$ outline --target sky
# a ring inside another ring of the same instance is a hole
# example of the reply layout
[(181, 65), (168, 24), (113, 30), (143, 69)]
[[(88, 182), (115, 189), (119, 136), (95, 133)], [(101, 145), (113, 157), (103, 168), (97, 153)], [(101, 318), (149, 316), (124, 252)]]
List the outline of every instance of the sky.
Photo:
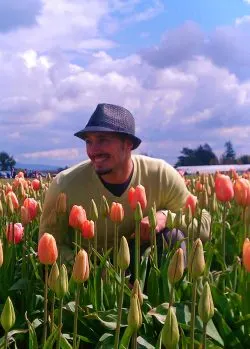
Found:
[(0, 150), (12, 155), (16, 161), (29, 164), (43, 164), (59, 166), (70, 166), (87, 158), (84, 142), (73, 135), (76, 131), (83, 129), (98, 103), (118, 104), (130, 110), (135, 118), (137, 136), (143, 140), (136, 152), (162, 158), (174, 165), (183, 147), (195, 148), (208, 142), (218, 157), (225, 151), (224, 142), (231, 140), (237, 155), (250, 154), (250, 0), (83, 0), (9, 0), (0, 2)]

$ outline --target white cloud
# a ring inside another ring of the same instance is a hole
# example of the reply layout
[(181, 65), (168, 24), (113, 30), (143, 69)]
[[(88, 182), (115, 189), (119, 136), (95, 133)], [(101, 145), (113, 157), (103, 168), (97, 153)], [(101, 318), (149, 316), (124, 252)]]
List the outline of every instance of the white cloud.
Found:
[(36, 152), (24, 153), (19, 155), (19, 158), (34, 159), (46, 158), (47, 159), (53, 159), (58, 160), (58, 159), (67, 161), (68, 160), (73, 160), (78, 159), (80, 154), (80, 150), (76, 148), (70, 148), (66, 149), (56, 149), (45, 151)]

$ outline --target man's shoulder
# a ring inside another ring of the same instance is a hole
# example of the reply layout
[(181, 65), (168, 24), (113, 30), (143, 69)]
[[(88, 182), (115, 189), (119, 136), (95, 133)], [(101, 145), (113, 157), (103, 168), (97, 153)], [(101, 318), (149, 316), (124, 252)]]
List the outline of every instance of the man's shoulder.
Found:
[(68, 183), (72, 181), (71, 180), (76, 179), (79, 177), (88, 176), (91, 170), (90, 161), (91, 160), (85, 160), (81, 162), (62, 171), (58, 174), (57, 175), (55, 179), (56, 179), (58, 184)]

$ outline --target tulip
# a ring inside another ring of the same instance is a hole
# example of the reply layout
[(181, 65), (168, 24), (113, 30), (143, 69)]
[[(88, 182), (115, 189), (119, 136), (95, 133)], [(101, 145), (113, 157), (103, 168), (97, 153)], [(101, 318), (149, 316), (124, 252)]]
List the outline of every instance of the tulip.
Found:
[(24, 233), (24, 229), (21, 223), (17, 223), (13, 224), (14, 223), (8, 223), (6, 227), (6, 237), (9, 242), (16, 244), (20, 243), (21, 239), (22, 240)]
[(128, 327), (129, 327), (135, 332), (141, 327), (142, 323), (142, 316), (138, 298), (137, 294), (133, 293), (135, 294), (131, 294), (130, 301), (130, 306), (128, 314)]
[(95, 223), (98, 219), (98, 212), (96, 204), (94, 200), (92, 198), (91, 202), (90, 215), (90, 219), (94, 221)]
[(67, 269), (65, 265), (63, 263), (60, 268), (59, 275), (55, 283), (55, 292), (58, 298), (60, 299), (64, 297), (68, 292), (68, 278)]
[(182, 278), (184, 270), (184, 256), (182, 248), (178, 248), (175, 252), (173, 256), (170, 261), (168, 268), (168, 278), (170, 282), (172, 285), (179, 281)]
[(31, 184), (33, 189), (36, 191), (38, 191), (41, 187), (41, 183), (38, 179), (34, 179)]
[(48, 285), (50, 289), (54, 292), (56, 291), (56, 282), (59, 276), (59, 270), (57, 262), (55, 262), (52, 266), (48, 279)]
[(200, 317), (204, 324), (205, 323), (206, 323), (213, 317), (214, 313), (214, 305), (210, 288), (208, 282), (205, 282), (201, 296), (199, 301), (198, 308), (198, 312)]
[(24, 173), (21, 171), (20, 170), (16, 176), (20, 178), (24, 178)]
[(190, 253), (188, 266), (189, 270), (190, 273), (194, 280), (201, 276), (205, 268), (205, 264), (203, 247), (202, 243), (200, 239), (196, 239), (196, 241), (194, 242)]
[(55, 238), (51, 234), (47, 233), (44, 233), (40, 239), (38, 243), (38, 256), (40, 263), (47, 265), (51, 265), (56, 262), (58, 256), (58, 252)]
[(0, 201), (0, 215), (2, 218), (3, 214), (3, 207), (1, 199)]
[(66, 213), (67, 207), (67, 198), (65, 193), (61, 192), (58, 196), (57, 198), (56, 205), (56, 211), (58, 214), (62, 214)]
[(125, 237), (123, 236), (122, 236), (120, 244), (120, 247), (118, 253), (117, 261), (118, 265), (122, 271), (126, 270), (129, 267), (130, 263), (130, 253), (128, 243)]
[(88, 256), (87, 252), (83, 249), (81, 249), (75, 258), (72, 275), (73, 280), (77, 283), (84, 283), (89, 277), (89, 265)]
[(21, 222), (23, 226), (27, 225), (30, 221), (30, 219), (29, 212), (27, 208), (23, 206), (21, 206)]
[(250, 183), (247, 179), (241, 178), (240, 178), (236, 180), (234, 184), (234, 196), (236, 203), (240, 206), (247, 207), (245, 206), (250, 206)]
[(244, 241), (243, 246), (242, 261), (245, 268), (247, 272), (250, 272), (250, 241), (247, 237)]
[(130, 205), (133, 210), (135, 210), (138, 202), (140, 203), (142, 211), (143, 210), (145, 209), (147, 205), (147, 201), (146, 194), (144, 186), (140, 185), (137, 185), (136, 188), (132, 187), (129, 189), (128, 194), (128, 200)]
[(19, 203), (15, 193), (13, 191), (9, 191), (7, 195), (7, 198), (11, 198), (10, 199), (13, 205), (14, 209), (20, 208), (19, 207)]
[(27, 208), (30, 221), (32, 221), (37, 215), (38, 205), (37, 201), (33, 198), (26, 198), (23, 203), (23, 206)]
[(122, 204), (114, 202), (113, 202), (111, 206), (110, 213), (110, 218), (112, 222), (118, 223), (122, 222), (122, 221), (124, 217), (124, 210)]
[(83, 208), (82, 206), (74, 205), (71, 210), (70, 212), (69, 219), (69, 225), (73, 227), (75, 229), (79, 229), (80, 231), (83, 223), (86, 219), (86, 212)]
[(202, 191), (204, 187), (204, 186), (198, 179), (195, 183), (195, 191), (198, 193)]
[(110, 210), (109, 205), (105, 196), (102, 196), (101, 206), (100, 211), (101, 214), (104, 218), (109, 216)]
[(233, 184), (229, 176), (219, 174), (216, 176), (215, 183), (215, 191), (217, 199), (222, 202), (227, 202), (232, 200), (234, 196)]
[(131, 295), (132, 294), (137, 294), (140, 306), (144, 305), (143, 304), (143, 296), (140, 285), (139, 281), (136, 279), (134, 282), (133, 288), (132, 291)]
[(194, 217), (197, 203), (197, 197), (191, 194), (189, 194), (186, 200), (185, 204), (185, 208), (186, 208), (190, 207), (192, 212), (192, 214)]
[(75, 258), (75, 262), (73, 267), (72, 278), (77, 284), (77, 288), (76, 292), (75, 303), (74, 325), (73, 332), (73, 349), (76, 349), (77, 339), (77, 327), (78, 311), (80, 296), (80, 284), (85, 282), (89, 277), (89, 265), (88, 256), (87, 252), (83, 249), (81, 249), (78, 253)]
[(11, 299), (8, 297), (6, 301), (3, 309), (1, 315), (1, 324), (5, 332), (9, 332), (10, 329), (14, 326), (15, 322), (15, 311)]
[(8, 182), (5, 187), (5, 192), (6, 196), (11, 190), (12, 192), (12, 187)]
[(1, 238), (0, 240), (0, 268), (3, 264), (3, 250)]
[(162, 330), (162, 342), (164, 346), (168, 349), (176, 349), (179, 341), (179, 333), (178, 324), (177, 320), (176, 315), (172, 307), (170, 306), (168, 310), (167, 316)]
[(94, 237), (95, 233), (95, 228), (94, 221), (90, 220), (86, 220), (83, 222), (82, 229), (82, 236), (86, 239), (92, 239)]

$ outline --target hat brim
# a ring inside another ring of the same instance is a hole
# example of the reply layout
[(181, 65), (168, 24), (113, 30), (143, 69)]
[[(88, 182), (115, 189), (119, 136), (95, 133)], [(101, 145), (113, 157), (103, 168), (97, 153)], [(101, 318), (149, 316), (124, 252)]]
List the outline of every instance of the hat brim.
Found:
[(75, 133), (74, 136), (75, 136), (85, 141), (86, 133), (91, 132), (109, 132), (126, 135), (127, 136), (132, 140), (133, 144), (133, 150), (137, 148), (140, 144), (141, 143), (141, 139), (131, 134), (123, 132), (118, 132), (120, 131), (110, 129), (105, 127), (95, 126), (88, 126), (83, 129)]

